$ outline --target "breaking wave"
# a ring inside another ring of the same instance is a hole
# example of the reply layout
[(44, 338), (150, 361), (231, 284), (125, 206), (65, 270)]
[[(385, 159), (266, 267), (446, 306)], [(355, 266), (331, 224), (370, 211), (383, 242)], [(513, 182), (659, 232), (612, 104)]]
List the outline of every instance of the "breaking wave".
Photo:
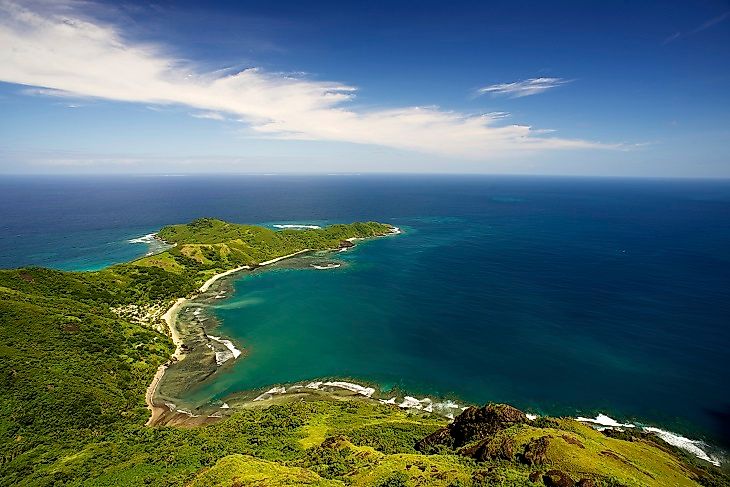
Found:
[(315, 269), (322, 270), (332, 269), (337, 268), (341, 266), (341, 264), (337, 263), (330, 263), (322, 265), (315, 264), (311, 264), (311, 267)]
[(151, 233), (146, 235), (128, 240), (128, 243), (141, 244), (152, 244), (157, 242), (156, 235), (155, 233)]
[(127, 240), (128, 243), (133, 244), (143, 244), (148, 246), (148, 252), (145, 254), (148, 256), (155, 254), (172, 247), (172, 245), (170, 245), (158, 238), (156, 233), (151, 233), (145, 235)]
[(655, 435), (667, 443), (683, 450), (699, 458), (720, 467), (721, 462), (720, 458), (713, 453), (711, 447), (703, 441), (690, 439), (678, 434), (650, 426), (646, 426), (639, 424), (625, 423), (621, 423), (610, 417), (604, 414), (600, 413), (594, 418), (577, 417), (576, 420), (590, 425), (601, 431), (607, 429), (635, 428), (640, 431), (651, 433)]
[[(209, 338), (223, 345), (227, 350), (214, 350), (215, 354), (216, 364), (219, 366), (231, 359), (235, 359), (239, 357), (242, 352), (236, 348), (234, 344), (229, 340), (214, 336), (208, 335)], [(209, 348), (214, 349), (212, 346)]]
[(711, 453), (709, 445), (699, 440), (693, 440), (677, 434), (654, 427), (643, 427), (643, 431), (652, 432), (667, 443), (690, 453), (701, 459), (705, 460), (719, 467), (721, 463), (720, 459)]
[(297, 224), (276, 224), (272, 227), (283, 229), (319, 229), (322, 227), (317, 225)]

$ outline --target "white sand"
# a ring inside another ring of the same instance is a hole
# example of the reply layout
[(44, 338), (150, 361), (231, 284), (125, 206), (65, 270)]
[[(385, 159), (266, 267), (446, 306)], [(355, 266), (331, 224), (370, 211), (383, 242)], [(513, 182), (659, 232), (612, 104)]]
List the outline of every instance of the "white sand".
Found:
[(300, 251), (280, 257), (259, 263), (259, 266), (263, 266), (272, 264), (279, 261), (292, 257), (305, 252), (308, 252), (312, 249), (305, 249)]
[(212, 284), (218, 280), (223, 277), (245, 269), (250, 269), (250, 266), (241, 266), (236, 268), (217, 274), (213, 276), (209, 279), (199, 288), (199, 292), (206, 292)]
[(167, 323), (171, 338), (176, 347), (173, 357), (181, 360), (183, 356), (181, 349), (182, 341), (179, 331), (175, 325), (176, 318), (179, 311), (184, 305), (188, 299), (184, 298), (178, 298), (170, 309), (163, 315), (162, 319)]

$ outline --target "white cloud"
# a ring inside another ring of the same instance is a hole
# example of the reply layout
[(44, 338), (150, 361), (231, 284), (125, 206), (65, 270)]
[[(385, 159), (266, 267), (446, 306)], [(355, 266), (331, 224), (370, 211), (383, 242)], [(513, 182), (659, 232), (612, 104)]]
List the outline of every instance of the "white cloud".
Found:
[[(437, 107), (410, 107), (366, 110), (352, 108), (349, 103), (356, 95), (356, 88), (343, 83), (313, 80), (274, 73), (253, 68), (234, 73), (201, 71), (193, 64), (168, 55), (162, 47), (128, 40), (117, 27), (84, 16), (76, 3), (41, 2), (34, 8), (8, 0), (0, 1), (0, 80), (33, 87), (33, 92), (51, 96), (84, 97), (139, 103), (152, 106), (179, 105), (192, 109), (198, 114), (226, 116), (243, 121), (258, 136), (287, 139), (331, 141), (371, 144), (448, 156), (473, 158), (487, 160), (525, 151), (614, 147), (589, 141), (545, 136), (545, 131), (534, 130), (528, 125), (499, 125), (505, 114), (474, 115), (442, 110)], [(520, 97), (542, 91), (565, 81), (547, 78), (529, 80), (536, 86), (511, 91)], [(487, 87), (484, 92), (500, 92)]]
[(191, 113), (191, 116), (195, 118), (206, 119), (221, 121), (226, 120), (225, 116), (220, 113), (216, 112), (197, 112), (195, 113)]
[(506, 95), (515, 98), (528, 96), (542, 93), (548, 90), (570, 82), (571, 81), (559, 78), (552, 78), (542, 77), (540, 78), (532, 78), (516, 82), (496, 84), (483, 87), (477, 90), (477, 94), (483, 94)]

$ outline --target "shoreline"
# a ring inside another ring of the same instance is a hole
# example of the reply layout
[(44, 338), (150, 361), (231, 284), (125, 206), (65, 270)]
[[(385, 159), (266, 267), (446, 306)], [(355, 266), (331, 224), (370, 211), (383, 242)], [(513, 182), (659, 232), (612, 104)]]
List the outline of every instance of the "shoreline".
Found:
[(154, 426), (167, 411), (165, 406), (156, 405), (154, 401), (154, 396), (161, 380), (168, 367), (173, 363), (182, 360), (185, 355), (182, 349), (183, 342), (175, 323), (179, 311), (187, 301), (187, 298), (178, 298), (170, 308), (162, 315), (162, 320), (167, 324), (168, 336), (172, 339), (175, 349), (173, 353), (168, 361), (159, 366), (154, 376), (145, 393), (145, 400), (147, 408), (151, 414), (144, 426)]
[[(267, 391), (262, 388), (236, 392), (224, 398), (226, 409), (236, 408), (262, 407), (294, 401), (304, 401), (313, 399), (369, 401), (394, 407), (417, 414), (421, 413), (434, 414), (450, 420), (469, 407), (480, 407), (481, 403), (477, 404), (455, 397), (443, 396), (432, 396), (419, 394), (409, 395), (408, 391), (396, 389), (386, 392), (376, 383), (347, 378), (331, 377), (271, 385)], [(595, 417), (576, 415), (560, 416), (577, 422), (601, 432), (605, 430), (622, 431), (633, 431), (654, 436), (671, 446), (695, 458), (721, 468), (727, 465), (728, 452), (721, 447), (702, 439), (694, 439), (681, 433), (655, 426), (651, 423), (628, 419), (624, 422), (618, 421), (604, 413), (594, 411)], [(519, 407), (530, 421), (559, 416), (529, 410)], [(254, 398), (251, 393), (259, 393)], [(242, 400), (240, 396), (249, 396)]]
[(251, 269), (251, 266), (245, 265), (216, 274), (210, 278), (206, 281), (204, 283), (197, 291), (201, 293), (207, 291), (211, 285), (221, 278), (239, 271), (244, 270)]
[[(471, 403), (459, 401), (460, 405), (450, 398), (433, 398), (426, 396), (420, 399), (409, 395), (404, 391), (386, 394), (377, 385), (373, 387), (343, 378), (314, 379), (306, 383), (290, 383), (272, 386), (267, 390), (260, 389), (257, 397), (245, 399), (238, 407), (264, 406), (290, 400), (305, 400), (308, 396), (338, 400), (364, 400), (392, 406), (409, 411), (441, 415), (446, 418), (451, 419)], [(174, 404), (155, 405), (154, 400), (155, 393), (168, 367), (184, 358), (185, 354), (182, 350), (183, 341), (177, 326), (177, 317), (181, 309), (189, 302), (210, 289), (212, 284), (223, 278), (244, 270), (254, 270), (313, 250), (304, 249), (293, 253), (275, 258), (250, 266), (242, 266), (215, 274), (210, 278), (192, 295), (186, 298), (178, 298), (162, 317), (169, 329), (169, 335), (176, 347), (170, 360), (158, 368), (146, 391), (145, 400), (152, 413), (145, 426), (168, 425), (197, 426), (219, 421), (228, 416), (221, 411), (201, 415), (175, 408)], [(726, 456), (723, 450), (702, 440), (692, 439), (675, 432), (639, 422), (620, 423), (600, 411), (595, 418), (578, 416), (570, 418), (600, 431), (607, 429), (633, 429), (654, 435), (674, 447), (718, 467), (725, 463)], [(399, 227), (393, 227), (392, 232), (371, 238), (392, 236), (404, 233)], [(541, 414), (528, 414), (530, 421), (539, 418)], [(350, 243), (370, 238), (347, 238)], [(228, 403), (224, 402), (220, 409), (230, 410)], [(251, 393), (252, 391), (241, 391), (236, 394)], [(328, 249), (334, 253), (342, 249)]]
[[(185, 355), (182, 349), (184, 343), (177, 326), (177, 315), (184, 305), (196, 298), (202, 293), (207, 292), (212, 284), (223, 278), (244, 270), (252, 270), (272, 264), (313, 250), (311, 249), (305, 249), (265, 261), (253, 266), (246, 265), (224, 271), (214, 275), (204, 282), (192, 296), (178, 298), (168, 310), (163, 314), (162, 319), (167, 324), (168, 335), (175, 346), (175, 350), (167, 362), (159, 366), (145, 393), (145, 400), (147, 408), (152, 413), (145, 426), (156, 426), (165, 414), (171, 411), (167, 405), (155, 405), (155, 395), (158, 387), (163, 378), (166, 371), (169, 366), (184, 359)], [(392, 227), (392, 231), (386, 234), (377, 236), (372, 238), (396, 235), (403, 233), (399, 227)], [(345, 239), (350, 243), (361, 239)], [(339, 249), (328, 249), (333, 252)]]
[(178, 298), (167, 311), (163, 314), (162, 319), (167, 325), (168, 335), (173, 342), (175, 349), (167, 362), (159, 366), (145, 393), (145, 400), (147, 408), (152, 413), (145, 426), (155, 426), (164, 414), (170, 411), (169, 406), (155, 404), (155, 393), (165, 373), (169, 366), (184, 359), (186, 355), (182, 349), (184, 343), (176, 322), (179, 311), (189, 302), (197, 297), (202, 293), (207, 292), (212, 284), (223, 278), (244, 270), (249, 270), (276, 262), (310, 250), (306, 249), (301, 251), (264, 262), (252, 267), (247, 265), (224, 271), (216, 274), (204, 282), (192, 296)]

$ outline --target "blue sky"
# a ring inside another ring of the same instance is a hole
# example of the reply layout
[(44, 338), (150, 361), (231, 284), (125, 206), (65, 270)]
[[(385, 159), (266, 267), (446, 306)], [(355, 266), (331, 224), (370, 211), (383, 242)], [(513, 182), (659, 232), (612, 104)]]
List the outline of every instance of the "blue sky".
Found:
[(686, 177), (730, 177), (730, 4), (726, 1), (662, 2), (205, 2), (119, 2), (0, 0), (0, 173), (393, 172), (432, 172)]

